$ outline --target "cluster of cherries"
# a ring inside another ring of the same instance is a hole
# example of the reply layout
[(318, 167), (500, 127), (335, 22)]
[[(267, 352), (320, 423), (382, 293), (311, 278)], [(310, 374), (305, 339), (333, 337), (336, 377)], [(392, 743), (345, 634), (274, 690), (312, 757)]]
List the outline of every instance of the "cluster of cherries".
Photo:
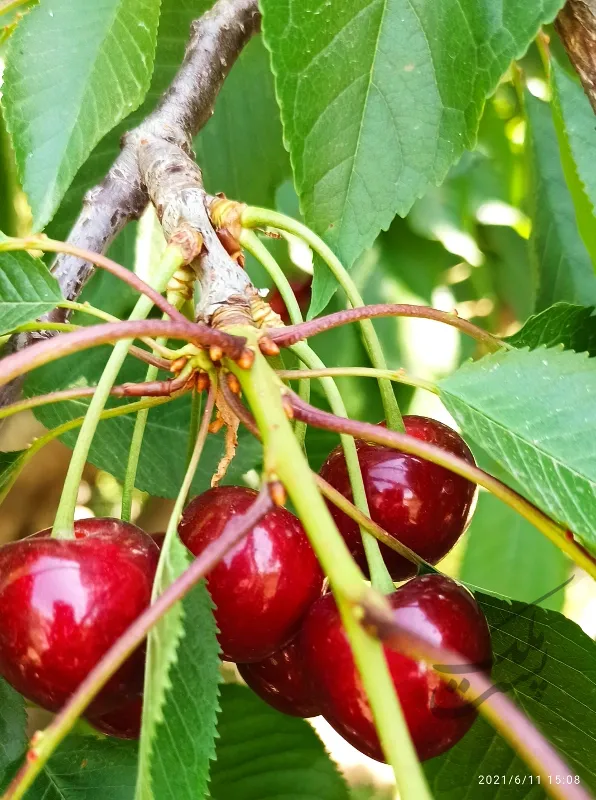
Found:
[[(303, 718), (321, 714), (350, 742), (372, 758), (383, 759), (372, 717), (333, 596), (324, 592), (324, 577), (300, 521), (285, 508), (276, 508), (267, 513), (207, 576), (213, 600), (223, 658), (236, 663), (245, 682), (264, 700), (279, 711)], [(115, 641), (148, 606), (163, 535), (150, 536), (132, 524), (113, 519), (77, 520), (74, 540), (51, 539), (48, 530), (0, 548), (0, 674), (28, 699), (50, 710), (58, 710)], [(365, 442), (358, 442), (358, 452), (372, 519), (430, 563), (435, 563), (450, 550), (469, 522), (476, 491), (467, 480), (414, 456)], [(397, 622), (411, 624), (432, 642), (489, 669), (491, 660), (490, 636), (486, 620), (471, 594), (456, 582), (437, 573), (413, 577), (414, 565), (383, 546), (387, 566), (395, 581), (412, 578), (388, 597)], [(386, 649), (388, 665), (419, 757), (426, 760), (445, 751), (465, 735), (476, 714), (430, 667), (403, 654)], [(145, 652), (142, 646), (119, 669), (85, 712), (88, 720), (103, 733), (126, 738), (139, 736)], [(178, 529), (182, 540), (195, 556), (218, 538), (229, 519), (248, 510), (257, 493), (245, 487), (228, 486), (209, 490), (188, 504)], [(443, 424), (421, 417), (405, 417), (406, 432), (473, 462), (472, 455), (460, 436)], [(332, 451), (320, 474), (348, 498), (350, 485), (341, 448)], [(354, 557), (365, 567), (360, 531), (350, 518), (332, 507), (333, 516)]]

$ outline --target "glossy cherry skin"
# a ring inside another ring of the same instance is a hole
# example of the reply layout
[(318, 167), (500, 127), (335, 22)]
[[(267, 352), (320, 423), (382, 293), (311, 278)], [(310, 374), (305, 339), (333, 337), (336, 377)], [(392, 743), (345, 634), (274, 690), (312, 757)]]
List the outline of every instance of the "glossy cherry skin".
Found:
[(240, 674), (247, 684), (258, 696), (275, 709), (285, 714), (305, 718), (317, 716), (320, 712), (319, 705), (315, 698), (307, 676), (299, 642), (296, 637), (283, 648), (262, 661), (250, 664), (237, 664)]
[[(284, 508), (275, 508), (264, 516), (240, 543), (233, 547), (207, 576), (208, 587), (216, 607), (215, 614), (224, 659), (242, 663), (260, 661), (285, 645), (297, 631), (301, 620), (321, 592), (323, 577), (314, 552), (298, 519)], [(249, 509), (257, 495), (256, 491), (243, 487), (225, 486), (209, 490), (192, 501), (185, 510), (179, 528), (181, 539), (195, 556), (218, 538), (229, 520)]]
[[(0, 547), (0, 674), (20, 693), (49, 710), (59, 709), (110, 647), (149, 604), (159, 551), (152, 539), (136, 526), (113, 519), (77, 520), (74, 540), (52, 539), (43, 533)], [(142, 690), (144, 650), (140, 647), (112, 677), (90, 707), (90, 713), (106, 711)]]
[(87, 714), (86, 718), (100, 732), (112, 737), (135, 740), (140, 737), (142, 712), (143, 701), (142, 696), (138, 696), (111, 710), (98, 715)]
[[(300, 643), (310, 680), (324, 716), (337, 731), (360, 751), (381, 762), (383, 756), (368, 704), (339, 615), (333, 596), (327, 593), (314, 604), (302, 627)], [(489, 672), (492, 658), (489, 628), (485, 618), (472, 595), (462, 586), (441, 575), (425, 575), (410, 580), (388, 598), (393, 608), (396, 621), (415, 626), (417, 631), (438, 646), (453, 650)], [(432, 758), (446, 751), (462, 738), (474, 721), (477, 712), (464, 701), (426, 665), (385, 647), (388, 665), (412, 739), (421, 760)]]
[[(450, 471), (423, 459), (394, 449), (358, 440), (357, 447), (371, 518), (392, 536), (409, 547), (431, 564), (435, 564), (449, 552), (469, 524), (475, 503), (476, 489), (474, 484)], [(474, 464), (472, 453), (458, 433), (438, 421), (418, 416), (404, 416), (406, 433), (425, 442), (433, 444)], [(342, 447), (337, 447), (329, 456), (320, 471), (321, 476), (351, 501), (352, 494)], [(358, 525), (330, 503), (329, 508), (342, 535), (359, 564), (366, 569), (366, 561)], [(393, 580), (402, 580), (416, 573), (414, 565), (386, 546), (381, 545), (383, 557)]]

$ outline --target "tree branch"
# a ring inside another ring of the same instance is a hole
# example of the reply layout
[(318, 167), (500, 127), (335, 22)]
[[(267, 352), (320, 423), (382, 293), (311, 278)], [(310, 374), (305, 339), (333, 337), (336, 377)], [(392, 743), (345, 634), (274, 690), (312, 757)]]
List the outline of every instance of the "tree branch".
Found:
[(556, 19), (555, 26), (562, 40), (571, 61), (579, 75), (585, 92), (589, 99), (593, 109), (596, 113), (596, 0), (568, 0)]

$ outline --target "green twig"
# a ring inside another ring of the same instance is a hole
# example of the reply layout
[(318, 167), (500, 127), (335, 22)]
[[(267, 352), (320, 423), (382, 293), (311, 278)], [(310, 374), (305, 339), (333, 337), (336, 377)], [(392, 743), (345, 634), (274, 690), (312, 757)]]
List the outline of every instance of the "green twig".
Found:
[[(330, 581), (370, 704), (382, 747), (388, 762), (392, 765), (402, 800), (430, 800), (430, 794), (406, 725), (380, 643), (368, 634), (359, 624), (354, 610), (366, 595), (385, 606), (383, 598), (366, 585), (332, 519), (329, 511), (319, 492), (303, 452), (296, 440), (282, 403), (283, 386), (255, 345), (255, 360), (250, 370), (242, 370), (229, 360), (225, 364), (239, 379), (264, 441), (265, 474), (275, 474), (284, 484), (303, 524), (319, 560)], [(251, 332), (243, 329), (243, 335)]]
[(409, 375), (403, 369), (393, 370), (382, 370), (365, 367), (327, 367), (319, 369), (299, 370), (277, 370), (277, 375), (284, 380), (290, 380), (303, 378), (348, 377), (359, 377), (382, 378), (425, 390), (439, 395), (439, 390), (435, 384), (427, 380)]
[[(244, 227), (249, 228), (268, 226), (294, 234), (306, 242), (325, 262), (344, 291), (352, 307), (364, 306), (364, 302), (352, 279), (337, 257), (324, 241), (303, 224), (283, 214), (265, 209), (249, 206), (242, 211), (241, 222)], [(404, 425), (391, 382), (385, 379), (380, 379), (379, 384), (387, 425), (390, 430), (405, 431)], [(387, 366), (381, 345), (371, 320), (362, 320), (360, 323), (365, 345), (374, 368), (385, 370)]]

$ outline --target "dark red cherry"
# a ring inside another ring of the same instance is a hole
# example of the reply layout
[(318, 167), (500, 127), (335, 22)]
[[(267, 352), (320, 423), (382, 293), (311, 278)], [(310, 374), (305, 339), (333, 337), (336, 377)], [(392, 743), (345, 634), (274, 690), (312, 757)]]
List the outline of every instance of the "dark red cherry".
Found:
[(317, 716), (320, 712), (319, 705), (315, 700), (306, 674), (299, 641), (295, 638), (283, 648), (262, 661), (250, 664), (238, 664), (238, 670), (249, 687), (262, 699), (275, 709), (285, 714), (305, 718)]
[[(363, 753), (382, 762), (383, 756), (373, 723), (371, 713), (333, 596), (327, 593), (314, 604), (303, 624), (299, 640), (310, 681), (324, 716), (336, 730)], [(393, 607), (396, 621), (415, 626), (417, 631), (438, 646), (453, 650), (488, 671), (492, 660), (489, 628), (485, 618), (470, 591), (448, 578), (434, 573), (412, 579), (387, 598)], [(426, 665), (385, 647), (386, 657), (412, 739), (421, 760), (442, 754), (463, 737), (475, 719), (476, 711), (462, 699)]]
[[(50, 539), (46, 532), (0, 547), (0, 674), (22, 694), (49, 710), (58, 710), (110, 647), (149, 604), (159, 551), (152, 539), (136, 526), (113, 519), (90, 519), (75, 522), (75, 540)], [(144, 648), (139, 648), (111, 679), (90, 707), (92, 713), (106, 711), (122, 702), (122, 697), (139, 695), (143, 684)]]
[[(310, 304), (312, 289), (312, 279), (309, 277), (306, 279), (290, 281), (290, 285), (296, 297), (299, 307), (303, 312), (307, 310)], [(273, 311), (279, 315), (284, 323), (289, 324), (290, 318), (286, 305), (278, 290), (274, 289), (271, 293), (267, 300)]]
[[(450, 471), (423, 459), (394, 449), (358, 440), (357, 448), (372, 520), (431, 564), (435, 564), (449, 552), (469, 524), (476, 495), (476, 488), (474, 484)], [(438, 421), (418, 416), (405, 416), (404, 421), (407, 433), (425, 442), (433, 444), (474, 464), (472, 453), (458, 433)], [(320, 471), (321, 476), (346, 497), (352, 499), (350, 484), (342, 448), (338, 446), (329, 456)], [(361, 566), (367, 568), (358, 526), (335, 506), (329, 504), (332, 515), (349, 548)], [(400, 580), (415, 574), (414, 566), (389, 548), (381, 546), (384, 559), (393, 580)]]
[(136, 739), (140, 738), (143, 699), (140, 695), (111, 710), (102, 714), (86, 714), (86, 718), (98, 731), (109, 736), (124, 739)]
[[(219, 638), (225, 660), (244, 663), (262, 660), (285, 645), (297, 631), (301, 620), (321, 592), (323, 576), (314, 553), (299, 520), (284, 508), (275, 508), (264, 516), (240, 543), (236, 545), (208, 575), (208, 586), (216, 607), (215, 615), (220, 633)], [(249, 509), (257, 495), (256, 491), (243, 487), (225, 486), (209, 490), (192, 501), (185, 510), (179, 528), (181, 539), (195, 556), (219, 537), (228, 521)]]

